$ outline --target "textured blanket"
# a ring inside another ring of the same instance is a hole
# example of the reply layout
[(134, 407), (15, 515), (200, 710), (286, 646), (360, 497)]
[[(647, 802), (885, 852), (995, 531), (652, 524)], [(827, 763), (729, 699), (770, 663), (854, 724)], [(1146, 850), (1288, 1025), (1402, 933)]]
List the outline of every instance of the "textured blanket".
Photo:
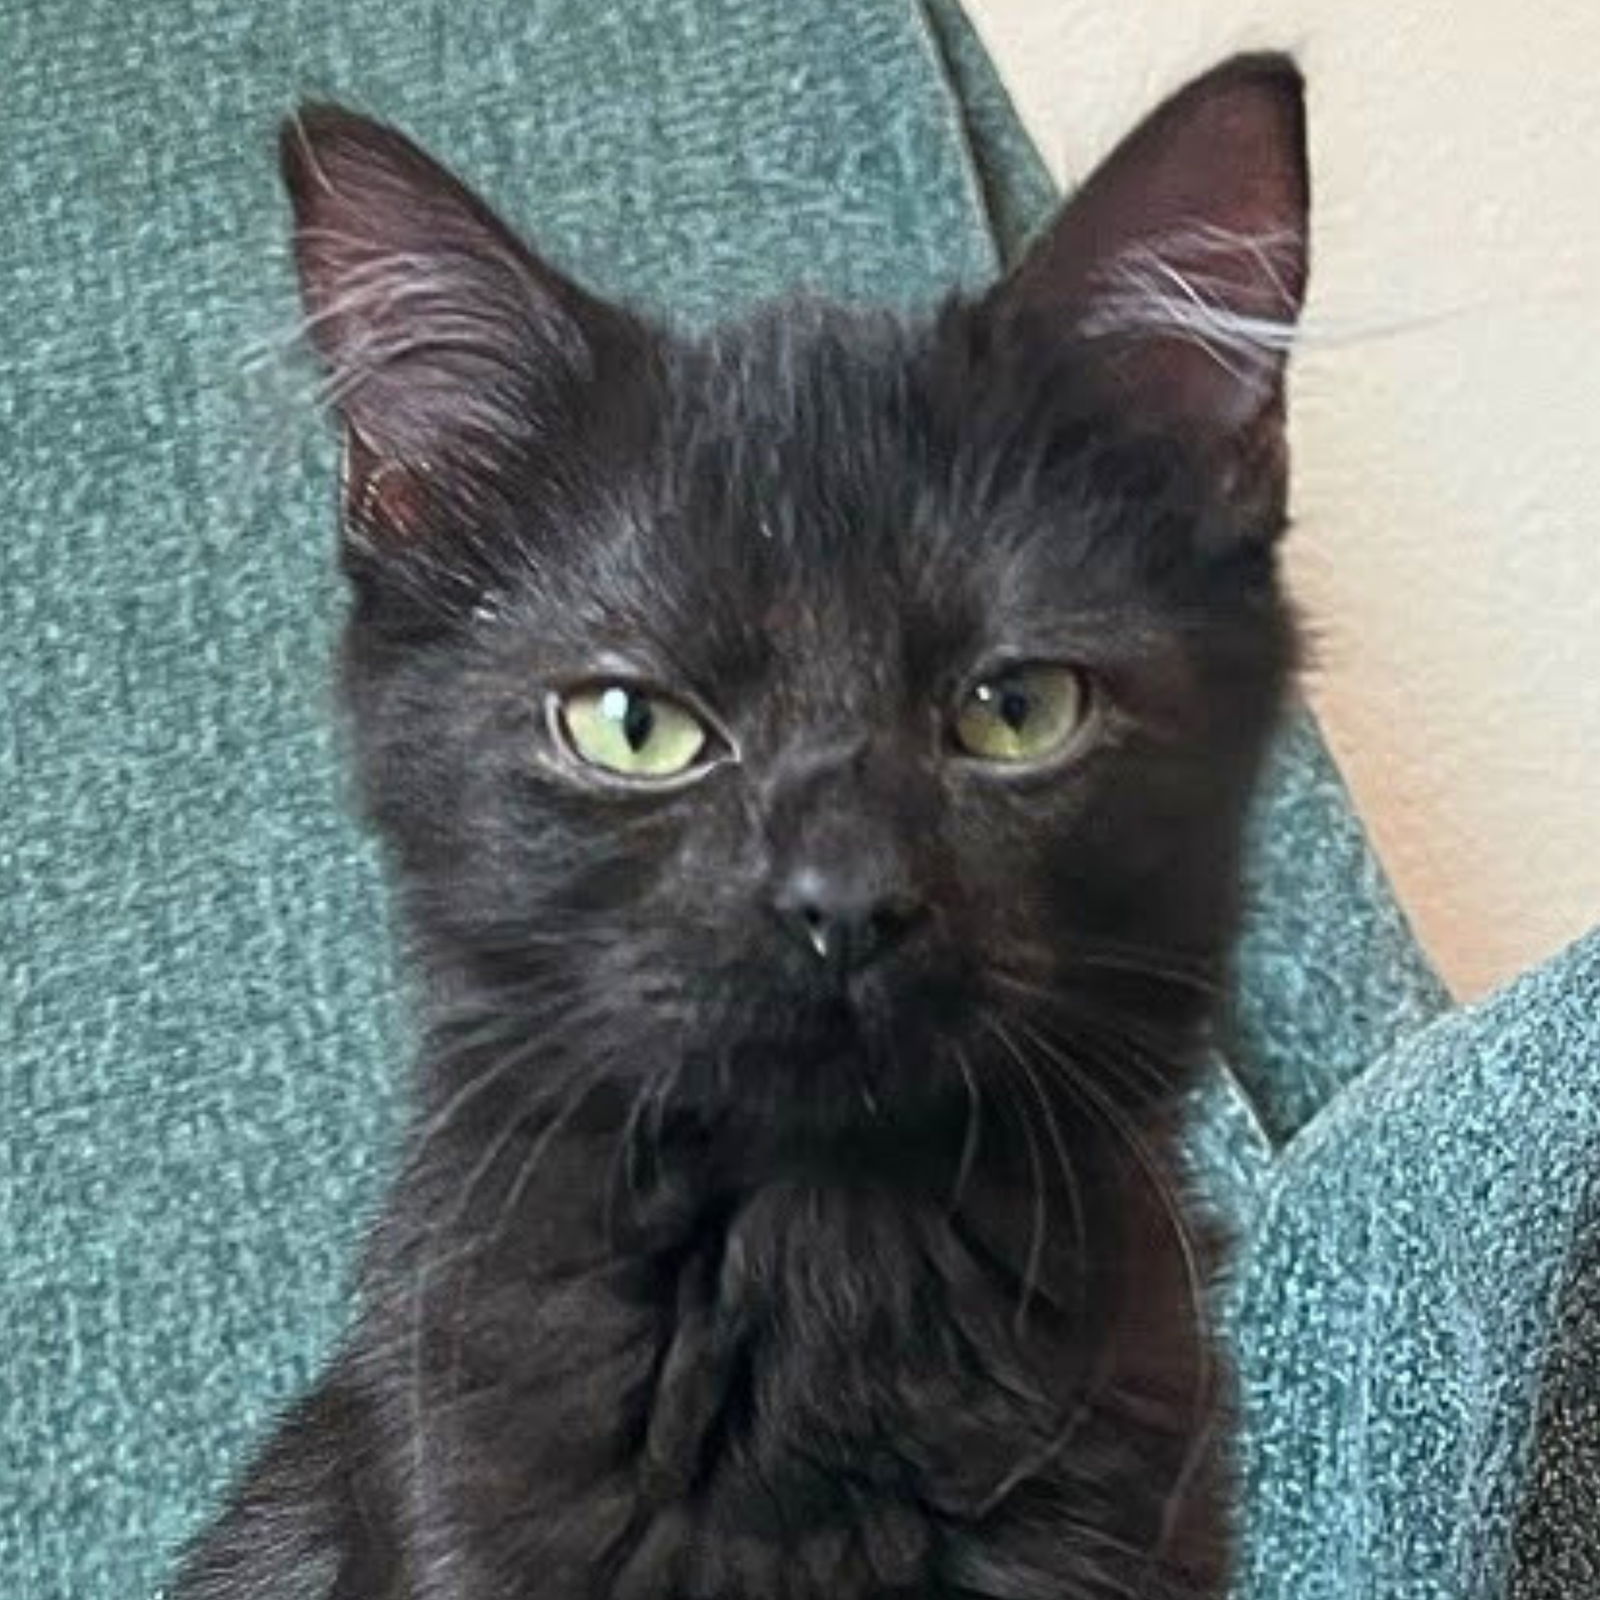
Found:
[[(338, 592), (331, 570), (333, 448), (314, 415), (312, 377), (292, 360), (295, 313), (270, 150), (275, 122), (303, 94), (335, 95), (396, 120), (465, 171), (554, 256), (605, 289), (690, 321), (800, 281), (831, 293), (923, 305), (950, 283), (982, 281), (1054, 198), (960, 14), (898, 0), (369, 1), (246, 6), (234, 0), (14, 0), (3, 21), (0, 403), (0, 1084), (0, 1594), (15, 1600), (130, 1600), (149, 1594), (273, 1413), (308, 1378), (339, 1331), (352, 1249), (382, 1181), (405, 1088), (406, 1029), (371, 851), (348, 821), (324, 687)], [(1195, 1160), (1244, 1239), (1223, 1307), (1244, 1378), (1243, 1596), (1294, 1600), (1594, 1593), (1595, 1173), (1600, 1166), (1600, 940), (1583, 944), (1482, 1007), (1452, 1013), (1396, 910), (1315, 731), (1303, 720), (1287, 731), (1257, 825), (1237, 1032), (1196, 1115)]]

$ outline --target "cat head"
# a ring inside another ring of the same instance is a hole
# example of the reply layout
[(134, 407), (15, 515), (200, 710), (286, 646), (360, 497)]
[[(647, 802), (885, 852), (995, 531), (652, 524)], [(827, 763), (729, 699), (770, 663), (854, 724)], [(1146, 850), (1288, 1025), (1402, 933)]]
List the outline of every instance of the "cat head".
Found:
[(563, 1062), (630, 1087), (672, 1079), (675, 1103), (752, 1126), (915, 1115), (1030, 1053), (1070, 1061), (1117, 1097), (1166, 1093), (1222, 979), (1236, 911), (1240, 821), (1293, 657), (1292, 627), (1274, 575), (1285, 504), (1283, 361), (1305, 284), (1307, 200), (1300, 79), (1283, 57), (1230, 61), (1175, 95), (1125, 139), (1001, 282), (917, 322), (796, 300), (696, 336), (673, 333), (572, 283), (400, 133), (336, 108), (310, 107), (285, 127), (282, 149), (303, 298), (344, 436), (343, 557), (354, 588), (345, 677), (368, 804), (393, 850), (403, 903), (439, 1006), (487, 1014), (542, 1044), (530, 1072)]

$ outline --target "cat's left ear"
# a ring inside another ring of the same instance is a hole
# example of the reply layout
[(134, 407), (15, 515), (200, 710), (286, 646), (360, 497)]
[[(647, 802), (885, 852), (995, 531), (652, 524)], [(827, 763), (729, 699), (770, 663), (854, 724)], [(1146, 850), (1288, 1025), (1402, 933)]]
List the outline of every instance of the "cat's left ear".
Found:
[(1302, 306), (1307, 276), (1309, 188), (1301, 75), (1286, 55), (1258, 54), (1233, 58), (1176, 92), (1117, 146), (986, 301), (985, 311), (1037, 347), (1041, 342), (1107, 387), (1117, 409), (1137, 427), (1180, 434), (1207, 453), (1229, 497), (1253, 508), (1281, 493), (1285, 359)]

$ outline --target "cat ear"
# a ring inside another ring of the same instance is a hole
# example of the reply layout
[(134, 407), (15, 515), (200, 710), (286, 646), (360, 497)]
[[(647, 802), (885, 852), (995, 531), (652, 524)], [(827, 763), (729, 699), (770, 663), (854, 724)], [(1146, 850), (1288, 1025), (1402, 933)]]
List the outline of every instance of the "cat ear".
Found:
[(283, 124), (280, 137), (281, 168), (294, 213), (293, 249), (310, 342), (328, 368), (328, 394), (346, 429), (344, 488), (347, 526), (367, 538), (415, 534), (425, 519), (434, 480), (489, 466), (510, 447), (548, 442), (583, 413), (583, 399), (612, 359), (643, 336), (627, 313), (595, 299), (538, 258), (478, 197), (398, 131), (334, 105), (308, 105)]
[(1283, 369), (1308, 278), (1308, 184), (1301, 76), (1289, 57), (1258, 53), (1233, 58), (1181, 89), (1146, 118), (1101, 164), (987, 302), (991, 314), (1016, 323), (1027, 339), (1068, 348), (1109, 386), (1117, 404), (1137, 425), (1182, 433), (1217, 454), (1234, 476), (1282, 469)]

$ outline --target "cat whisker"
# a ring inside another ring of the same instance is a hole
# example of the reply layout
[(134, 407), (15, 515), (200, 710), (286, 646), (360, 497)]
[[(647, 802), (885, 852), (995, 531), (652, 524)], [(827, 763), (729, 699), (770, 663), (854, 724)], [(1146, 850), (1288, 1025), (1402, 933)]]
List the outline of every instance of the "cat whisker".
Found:
[(1078, 1035), (1084, 1034), (1121, 1046), (1142, 1045), (1125, 1066), (1136, 1067), (1142, 1075), (1139, 1083), (1129, 1083), (1145, 1095), (1165, 1095), (1172, 1087), (1172, 1063), (1190, 1046), (1187, 1033), (1163, 1032), (1119, 1013), (1109, 1016), (1092, 1008), (1083, 999), (1055, 988), (1046, 988), (997, 970), (989, 974), (1001, 990), (1029, 1003), (1029, 1010)]
[(979, 1086), (966, 1051), (958, 1045), (954, 1050), (955, 1061), (962, 1078), (967, 1097), (967, 1112), (962, 1145), (955, 1176), (946, 1205), (946, 1216), (953, 1215), (959, 1210), (978, 1155), (982, 1130), (982, 1106)]
[(1086, 949), (1069, 949), (1059, 958), (1064, 965), (1086, 967), (1156, 979), (1193, 990), (1208, 998), (1224, 998), (1229, 991), (1212, 973), (1179, 965), (1169, 957), (1147, 955), (1134, 950), (1125, 951), (1099, 947)]
[(1092, 935), (1076, 935), (1067, 946), (1019, 943), (1014, 947), (1042, 977), (1058, 972), (1062, 967), (1086, 963), (1090, 957), (1108, 966), (1120, 960), (1134, 964), (1136, 970), (1204, 984), (1220, 992), (1223, 987), (1214, 958), (1174, 947)]
[(1195, 1429), (1169, 1496), (1166, 1519), (1167, 1529), (1176, 1515), (1185, 1489), (1205, 1454), (1215, 1417), (1216, 1372), (1212, 1349), (1213, 1330), (1208, 1308), (1205, 1275), (1200, 1265), (1198, 1251), (1161, 1160), (1150, 1150), (1148, 1141), (1120, 1107), (1100, 1090), (1080, 1067), (1032, 1030), (1023, 1028), (1031, 1042), (1061, 1073), (1064, 1087), (1100, 1113), (1107, 1126), (1117, 1133), (1141, 1170), (1160, 1205), (1180, 1255), (1197, 1336), (1197, 1355), (1193, 1405)]
[[(1079, 1430), (1093, 1415), (1100, 1390), (1098, 1381), (1087, 1384), (1082, 1396), (1062, 1425), (1041, 1448), (1024, 1454), (1013, 1467), (977, 1505), (976, 1516), (980, 1521), (997, 1511), (1020, 1485), (1032, 1478), (1049, 1465), (1068, 1447)], [(1103, 1369), (1108, 1363), (1103, 1356), (1100, 1364)]]
[(579, 1080), (560, 1110), (543, 1129), (502, 1202), (487, 1239), (487, 1246), (491, 1247), (499, 1242), (550, 1146), (590, 1094), (594, 1092), (600, 1080), (591, 1069), (574, 1075)]
[[(1058, 953), (1050, 964), (1036, 973), (1010, 964), (990, 965), (985, 972), (995, 983), (1028, 1000), (1037, 1001), (1054, 1010), (1065, 1011), (1084, 1007), (1094, 998), (1084, 992), (1094, 972), (1103, 971), (1126, 974), (1163, 983), (1214, 1004), (1226, 1002), (1232, 994), (1226, 985), (1211, 977), (1130, 956), (1081, 952), (1072, 948)], [(1160, 1041), (1166, 1048), (1178, 1043), (1175, 1037)]]
[(651, 1124), (652, 1141), (657, 1169), (661, 1166), (665, 1125), (669, 1099), (681, 1081), (684, 1065), (684, 1058), (681, 1051), (674, 1053), (672, 1064), (666, 1072), (657, 1075), (657, 1086), (653, 1096)]
[[(1105, 1122), (1118, 1134), (1158, 1196), (1183, 1257), (1196, 1317), (1205, 1322), (1204, 1276), (1199, 1267), (1198, 1254), (1161, 1160), (1150, 1148), (1148, 1140), (1131, 1119), (1128, 1113), (1100, 1088), (1082, 1066), (1024, 1022), (1016, 1025), (1059, 1073), (1064, 1087), (1101, 1115)], [(1114, 1068), (1115, 1063), (1097, 1053), (1096, 1062)]]
[(430, 1222), (420, 1246), (422, 1254), (412, 1278), (410, 1291), (411, 1307), (411, 1381), (410, 1385), (413, 1485), (415, 1494), (424, 1495), (427, 1467), (426, 1407), (424, 1375), (427, 1292), (434, 1273), (470, 1252), (470, 1244), (443, 1252), (428, 1248), (464, 1217), (479, 1183), (496, 1162), (523, 1123), (521, 1115), (510, 1116), (468, 1174), (447, 1214)]
[[(531, 1046), (521, 1051), (513, 1051), (492, 1061), (489, 1067), (458, 1088), (414, 1137), (408, 1162), (413, 1167), (423, 1158), (434, 1140), (451, 1126), (464, 1109), (518, 1066), (524, 1064), (534, 1051)], [(487, 1025), (482, 1031), (484, 1035), (492, 1036)]]
[(1017, 1118), (1027, 1152), (1032, 1183), (1031, 1224), (1029, 1241), (1018, 1298), (1013, 1317), (1013, 1331), (1020, 1338), (1025, 1332), (1028, 1313), (1038, 1286), (1046, 1240), (1047, 1205), (1042, 1156), (1027, 1102), (1018, 1098), (1015, 1103)]
[[(647, 1116), (658, 1106), (661, 1083), (673, 1077), (676, 1068), (646, 1074), (632, 1098), (628, 1114), (619, 1132), (612, 1164), (612, 1175), (606, 1186), (606, 1232), (609, 1237), (615, 1235), (615, 1219), (612, 1208), (617, 1185), (617, 1169), (620, 1163), (622, 1180), (635, 1210), (644, 1190), (638, 1171), (640, 1134)], [(658, 1165), (660, 1150), (659, 1138), (660, 1124), (658, 1116), (656, 1127), (657, 1138), (655, 1147)]]
[[(1022, 1073), (1043, 1117), (1064, 1185), (1072, 1231), (1075, 1265), (1082, 1262), (1088, 1253), (1087, 1221), (1082, 1193), (1074, 1166), (1053, 1107), (1034, 1069), (1002, 1023), (991, 1017), (988, 1023), (991, 1031)], [(1084, 1289), (1081, 1277), (1074, 1277), (1078, 1308), (1081, 1312)]]
[[(424, 1492), (427, 1464), (427, 1408), (424, 1372), (427, 1285), (435, 1272), (451, 1262), (476, 1255), (482, 1260), (498, 1244), (524, 1192), (553, 1142), (593, 1087), (594, 1079), (588, 1071), (578, 1070), (566, 1081), (572, 1092), (537, 1137), (501, 1204), (487, 1234), (480, 1240), (468, 1240), (456, 1250), (428, 1256), (420, 1264), (413, 1283), (411, 1410), (413, 1480), (418, 1493)], [(472, 1194), (524, 1126), (535, 1106), (525, 1105), (507, 1122), (469, 1174), (448, 1217), (429, 1229), (429, 1240), (460, 1222), (471, 1202)]]

